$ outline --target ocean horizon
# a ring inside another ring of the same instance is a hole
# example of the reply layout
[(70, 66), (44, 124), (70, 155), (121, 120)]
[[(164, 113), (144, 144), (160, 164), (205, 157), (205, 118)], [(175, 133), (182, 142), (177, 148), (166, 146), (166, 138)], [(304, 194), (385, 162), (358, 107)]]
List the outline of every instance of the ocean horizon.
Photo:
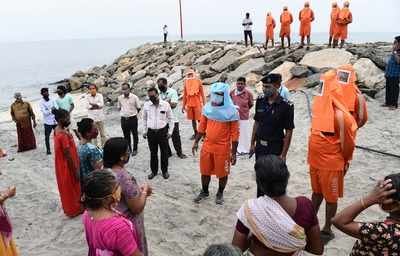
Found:
[[(0, 89), (2, 92), (0, 95), (0, 112), (9, 107), (13, 100), (13, 94), (18, 91), (22, 93), (26, 100), (30, 101), (39, 99), (40, 95), (39, 91), (41, 87), (50, 87), (49, 83), (55, 82), (71, 76), (75, 71), (88, 69), (93, 66), (100, 66), (106, 64), (110, 64), (119, 56), (131, 49), (146, 43), (160, 42), (163, 38), (155, 36), (139, 36), (137, 37), (115, 38), (81, 39), (49, 40), (42, 41), (22, 42), (0, 42), (0, 55), (3, 59), (0, 63)], [(385, 32), (350, 32), (348, 42), (355, 43), (378, 42), (391, 42), (397, 33)], [(212, 35), (186, 35), (184, 41), (203, 40), (241, 41), (243, 39), (241, 34), (216, 34)], [(327, 42), (328, 37), (328, 33), (312, 33), (312, 43), (317, 44), (323, 44)], [(256, 42), (263, 42), (264, 38), (264, 33), (254, 33), (254, 38)], [(293, 41), (298, 43), (299, 37), (293, 33)], [(175, 36), (171, 36), (170, 40), (180, 40)]]

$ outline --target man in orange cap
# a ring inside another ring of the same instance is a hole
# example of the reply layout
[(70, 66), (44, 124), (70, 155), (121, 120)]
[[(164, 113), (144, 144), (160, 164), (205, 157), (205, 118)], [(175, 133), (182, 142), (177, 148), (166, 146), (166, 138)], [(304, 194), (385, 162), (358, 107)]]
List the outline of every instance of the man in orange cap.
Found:
[(344, 6), (339, 12), (336, 19), (336, 32), (334, 38), (334, 42), (333, 47), (335, 48), (338, 44), (339, 38), (341, 41), (340, 48), (343, 48), (346, 38), (347, 40), (348, 32), (348, 24), (352, 23), (352, 14), (349, 9), (350, 2), (346, 1), (345, 3), (344, 1)]
[(268, 43), (271, 39), (272, 43), (272, 47), (274, 47), (274, 29), (276, 26), (276, 24), (274, 19), (272, 16), (271, 12), (269, 12), (267, 13), (266, 22), (266, 43), (265, 47), (268, 48)]
[(281, 48), (284, 49), (284, 38), (286, 37), (288, 41), (288, 46), (290, 49), (290, 25), (291, 25), (293, 21), (293, 17), (291, 13), (288, 11), (288, 7), (286, 5), (283, 9), (283, 11), (280, 17), (281, 27), (280, 33), (281, 41)]
[(192, 125), (194, 133), (191, 139), (194, 139), (197, 131), (197, 122), (200, 120), (201, 116), (202, 107), (205, 102), (205, 97), (202, 83), (200, 79), (196, 78), (194, 70), (188, 70), (187, 76), (184, 82), (183, 99), (183, 103), (182, 110), (183, 114), (186, 110), (187, 115), (187, 119), (192, 121)]
[(334, 235), (331, 229), (331, 219), (336, 215), (338, 198), (343, 196), (344, 176), (348, 168), (355, 146), (355, 137), (357, 128), (357, 124), (347, 109), (343, 97), (342, 89), (338, 84), (335, 71), (331, 70), (321, 76), (320, 94), (314, 97), (312, 116), (311, 133), (309, 139), (308, 158), (308, 162), (310, 166), (310, 173), (312, 189), (312, 200), (317, 213), (324, 198), (326, 202), (326, 213), (325, 224), (321, 232), (321, 238), (326, 243), (333, 239)]
[(314, 20), (314, 14), (310, 6), (309, 2), (305, 2), (304, 7), (300, 12), (299, 15), (300, 25), (300, 29), (301, 43), (300, 48), (304, 48), (304, 40), (306, 36), (307, 38), (307, 50), (309, 50), (310, 44), (311, 24)]
[(356, 73), (352, 65), (349, 64), (341, 66), (337, 69), (337, 79), (339, 83), (342, 87), (344, 98), (345, 103), (349, 111), (353, 116), (356, 121), (359, 129), (360, 128), (365, 125), (368, 119), (368, 115), (367, 106), (365, 98), (359, 89), (356, 83)]
[(336, 21), (338, 15), (340, 11), (340, 9), (337, 4), (337, 2), (333, 2), (332, 5), (332, 9), (330, 17), (331, 17), (330, 29), (329, 36), (329, 40), (328, 47), (331, 47), (332, 45), (332, 41), (334, 37), (337, 32), (337, 28)]

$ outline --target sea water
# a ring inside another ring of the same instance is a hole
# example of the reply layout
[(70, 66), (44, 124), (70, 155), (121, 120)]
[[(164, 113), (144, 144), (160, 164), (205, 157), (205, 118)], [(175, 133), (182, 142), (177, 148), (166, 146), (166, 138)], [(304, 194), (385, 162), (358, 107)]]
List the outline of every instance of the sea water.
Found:
[[(59, 40), (55, 41), (21, 42), (12, 42), (0, 43), (0, 111), (9, 107), (13, 100), (13, 94), (18, 91), (24, 95), (25, 99), (29, 101), (40, 99), (40, 87), (50, 87), (49, 83), (61, 80), (70, 77), (75, 71), (88, 69), (93, 66), (100, 66), (106, 64), (111, 64), (113, 60), (130, 49), (148, 42), (157, 42), (162, 40), (161, 37), (133, 37), (131, 38), (89, 39)], [(391, 42), (396, 33), (350, 33), (349, 42), (358, 43), (384, 41)], [(185, 37), (185, 40), (230, 40), (239, 41), (243, 39), (241, 34), (223, 34), (218, 35), (193, 35)], [(328, 35), (325, 33), (313, 33), (311, 42), (320, 44), (326, 43)], [(262, 42), (264, 39), (264, 35), (260, 33), (255, 33), (254, 36), (255, 41)], [(298, 40), (298, 36), (293, 36), (294, 41)], [(175, 37), (170, 40), (179, 39)]]

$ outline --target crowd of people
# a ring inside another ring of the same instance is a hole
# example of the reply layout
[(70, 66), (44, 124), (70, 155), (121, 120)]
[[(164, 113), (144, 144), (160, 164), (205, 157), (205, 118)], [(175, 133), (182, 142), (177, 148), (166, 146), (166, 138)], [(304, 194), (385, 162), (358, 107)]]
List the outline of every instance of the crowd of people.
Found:
[[(342, 49), (348, 36), (348, 25), (353, 22), (352, 14), (349, 8), (350, 4), (349, 1), (345, 1), (342, 8), (339, 8), (337, 3), (333, 1), (330, 18), (329, 41), (328, 47), (339, 47)], [(310, 2), (305, 2), (303, 9), (299, 11), (298, 18), (300, 22), (299, 34), (300, 36), (300, 48), (305, 47), (305, 39), (307, 39), (307, 50), (309, 49), (311, 41), (311, 25), (315, 20), (314, 12), (310, 7)], [(281, 40), (281, 48), (285, 48), (284, 42), (286, 37), (289, 49), (291, 46), (291, 25), (294, 21), (293, 15), (285, 5), (279, 19), (281, 25), (280, 28), (279, 36)], [(273, 16), (272, 12), (267, 12), (265, 27), (265, 49), (271, 40), (271, 47), (275, 47), (274, 30), (276, 27), (276, 22)], [(253, 23), (250, 17), (250, 13), (246, 13), (245, 17), (242, 22), (242, 25), (244, 29), (244, 39), (246, 47), (250, 44), (253, 47), (253, 36), (252, 29)]]
[[(345, 176), (349, 170), (354, 150), (357, 133), (368, 121), (367, 103), (356, 83), (356, 74), (352, 65), (344, 65), (321, 74), (321, 81), (313, 101), (311, 126), (308, 148), (308, 160), (312, 194), (309, 198), (302, 196), (291, 197), (286, 193), (290, 175), (286, 163), (294, 129), (294, 106), (279, 74), (272, 73), (262, 77), (263, 93), (255, 98), (250, 90), (246, 88), (246, 79), (239, 76), (233, 89), (224, 79), (211, 85), (208, 96), (195, 70), (187, 70), (183, 89), (181, 110), (192, 124), (193, 134), (192, 155), (200, 150), (200, 164), (201, 190), (193, 200), (197, 205), (209, 197), (209, 186), (212, 175), (220, 179), (215, 201), (217, 205), (225, 204), (224, 191), (227, 185), (231, 167), (236, 164), (238, 155), (255, 156), (255, 185), (257, 191), (254, 199), (247, 200), (238, 211), (231, 245), (212, 245), (203, 255), (300, 255), (303, 251), (322, 256), (325, 245), (334, 238), (333, 225), (343, 232), (358, 239), (353, 248), (351, 255), (397, 255), (400, 242), (400, 174), (388, 175), (369, 194), (337, 213), (339, 199), (343, 197)], [(40, 106), (44, 124), (46, 152), (51, 155), (50, 136), (54, 130), (54, 146), (55, 170), (62, 208), (66, 216), (73, 218), (81, 214), (90, 256), (107, 255), (150, 255), (144, 225), (144, 214), (148, 198), (152, 196), (153, 188), (147, 183), (139, 184), (126, 168), (130, 158), (137, 156), (139, 139), (138, 124), (143, 124), (143, 138), (147, 140), (150, 154), (150, 180), (156, 177), (161, 169), (163, 179), (169, 179), (169, 159), (173, 153), (168, 142), (171, 138), (178, 158), (183, 159), (189, 157), (183, 153), (179, 127), (179, 97), (177, 91), (169, 86), (166, 78), (160, 77), (155, 86), (148, 87), (147, 98), (144, 103), (132, 92), (129, 82), (121, 85), (121, 94), (118, 98), (118, 106), (123, 137), (108, 138), (105, 128), (104, 99), (95, 84), (87, 84), (87, 93), (83, 98), (87, 104), (88, 117), (79, 120), (71, 133), (71, 114), (74, 109), (73, 98), (62, 85), (57, 88), (58, 99), (50, 99), (48, 88), (42, 88)], [(11, 117), (16, 124), (18, 141), (18, 152), (35, 149), (36, 145), (33, 129), (36, 125), (36, 116), (30, 104), (22, 100), (22, 94), (16, 93), (14, 102), (11, 107)], [(12, 235), (12, 226), (4, 205), (6, 200), (16, 195), (16, 187), (11, 187), (0, 193), (0, 255), (13, 256), (18, 254)], [(390, 215), (382, 222), (362, 223), (353, 220), (363, 211), (376, 203)], [(396, 37), (393, 53), (387, 75), (392, 86), (397, 87), (400, 74), (400, 37)], [(302, 46), (306, 37), (309, 44), (309, 26), (314, 17), (307, 2), (299, 17), (302, 22)], [(345, 7), (333, 15), (337, 28), (332, 29), (344, 34), (348, 23), (339, 23), (339, 19), (352, 20), (346, 2)], [(324, 199), (326, 203), (326, 215), (324, 225), (321, 230), (317, 214)], [(253, 127), (251, 127), (250, 112), (253, 106), (255, 110)], [(243, 26), (252, 26), (248, 15)], [(397, 107), (392, 101), (386, 103), (391, 107)], [(290, 25), (283, 32), (290, 31)], [(397, 85), (393, 81), (397, 76)]]

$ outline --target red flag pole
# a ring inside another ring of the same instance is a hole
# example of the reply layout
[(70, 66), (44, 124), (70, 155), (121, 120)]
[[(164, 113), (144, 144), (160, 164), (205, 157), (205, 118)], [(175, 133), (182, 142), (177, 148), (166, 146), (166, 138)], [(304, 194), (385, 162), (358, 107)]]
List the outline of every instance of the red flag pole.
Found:
[(179, 0), (179, 4), (180, 18), (180, 28), (181, 40), (183, 40), (183, 24), (182, 11), (182, 7), (181, 0)]

